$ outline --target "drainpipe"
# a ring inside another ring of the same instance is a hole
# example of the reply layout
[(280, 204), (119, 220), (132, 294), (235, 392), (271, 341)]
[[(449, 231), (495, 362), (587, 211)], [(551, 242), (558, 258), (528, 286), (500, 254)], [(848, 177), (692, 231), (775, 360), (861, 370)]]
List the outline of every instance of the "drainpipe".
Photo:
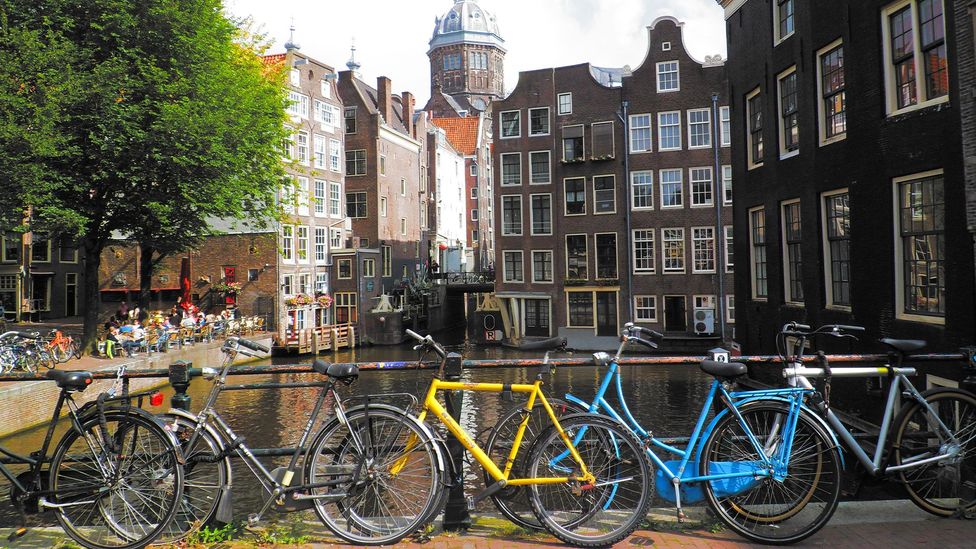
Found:
[(724, 249), (725, 239), (724, 228), (722, 224), (722, 209), (724, 201), (724, 189), (721, 181), (722, 177), (720, 157), (721, 123), (718, 103), (719, 95), (713, 92), (712, 96), (713, 144), (714, 159), (713, 194), (713, 200), (715, 207), (715, 254), (717, 286), (717, 300), (716, 309), (719, 319), (721, 341), (726, 342), (725, 292), (724, 285)]
[[(632, 207), (629, 186), (629, 118), (628, 113), (629, 101), (621, 100), (621, 111), (618, 115), (622, 122), (624, 133), (623, 145), (625, 148), (623, 156), (623, 166), (624, 172), (623, 183), (625, 190), (625, 215), (626, 233), (624, 237), (626, 256), (627, 301), (626, 310), (628, 323), (634, 320), (633, 307), (633, 260), (631, 248), (632, 223), (631, 214)], [(621, 96), (623, 93), (623, 86), (621, 86)]]

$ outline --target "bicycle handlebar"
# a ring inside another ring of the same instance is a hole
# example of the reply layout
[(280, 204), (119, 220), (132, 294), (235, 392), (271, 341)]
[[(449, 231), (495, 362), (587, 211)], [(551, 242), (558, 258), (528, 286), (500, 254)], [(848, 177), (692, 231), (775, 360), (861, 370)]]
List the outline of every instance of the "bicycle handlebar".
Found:
[(423, 348), (433, 351), (443, 359), (446, 358), (446, 350), (429, 335), (423, 336), (407, 328), (404, 332), (409, 336), (417, 340)]
[(270, 348), (265, 345), (249, 340), (242, 338), (238, 338), (237, 341), (239, 345), (248, 349), (255, 351), (260, 351), (266, 353), (270, 352)]
[(638, 336), (632, 335), (626, 335), (622, 337), (625, 342), (635, 342), (643, 345), (649, 348), (653, 349), (657, 349), (658, 345), (654, 342), (644, 339)]

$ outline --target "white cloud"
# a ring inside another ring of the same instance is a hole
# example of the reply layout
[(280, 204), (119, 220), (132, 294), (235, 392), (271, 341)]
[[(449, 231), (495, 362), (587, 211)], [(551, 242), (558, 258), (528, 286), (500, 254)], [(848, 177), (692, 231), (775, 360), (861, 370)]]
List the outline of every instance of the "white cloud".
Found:
[[(507, 90), (513, 89), (520, 71), (590, 62), (598, 66), (638, 66), (645, 56), (647, 44), (646, 28), (658, 17), (669, 14), (683, 22), (686, 47), (694, 58), (701, 60), (707, 55), (726, 52), (723, 11), (714, 0), (658, 0), (652, 3), (645, 0), (478, 0), (481, 6), (496, 16), (502, 36), (506, 40), (505, 81)], [(282, 51), (293, 19), (301, 52), (343, 71), (354, 38), (364, 80), (372, 84), (379, 75), (391, 77), (395, 91), (412, 91), (422, 106), (429, 95), (429, 63), (426, 54), (436, 17), (444, 14), (453, 4), (447, 0), (426, 0), (411, 2), (380, 0), (341, 2), (306, 0), (224, 0), (228, 11), (237, 16), (251, 16), (274, 43), (273, 51)]]

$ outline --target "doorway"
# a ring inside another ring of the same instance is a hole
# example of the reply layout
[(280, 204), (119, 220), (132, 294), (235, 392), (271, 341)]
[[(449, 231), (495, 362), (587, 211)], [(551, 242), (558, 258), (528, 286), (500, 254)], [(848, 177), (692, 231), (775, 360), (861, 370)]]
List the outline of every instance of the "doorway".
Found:
[(617, 312), (617, 292), (596, 292), (597, 335), (615, 337), (619, 336)]
[(65, 290), (65, 317), (72, 317), (77, 315), (77, 273), (66, 273)]
[(664, 304), (665, 308), (664, 315), (664, 329), (668, 332), (687, 332), (686, 296), (664, 296)]
[(524, 299), (525, 319), (525, 336), (549, 337), (550, 335), (549, 300)]

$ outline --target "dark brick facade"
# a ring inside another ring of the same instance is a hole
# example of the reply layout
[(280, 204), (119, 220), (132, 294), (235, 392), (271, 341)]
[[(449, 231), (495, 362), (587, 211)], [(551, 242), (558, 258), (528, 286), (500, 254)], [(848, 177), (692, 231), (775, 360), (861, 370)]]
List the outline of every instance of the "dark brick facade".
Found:
[[(678, 21), (662, 17), (649, 29), (651, 47), (644, 65), (631, 73), (616, 70), (609, 86), (596, 78), (608, 72), (586, 64), (522, 72), (516, 89), (506, 99), (493, 103), (494, 151), (493, 159), (496, 291), (506, 307), (508, 337), (567, 335), (572, 346), (598, 348), (611, 344), (623, 323), (637, 318), (633, 296), (644, 295), (642, 323), (680, 338), (695, 334), (692, 318), (695, 295), (716, 296), (717, 274), (694, 273), (693, 227), (702, 227), (714, 231), (716, 216), (714, 205), (691, 206), (690, 169), (701, 168), (715, 177), (715, 151), (710, 144), (719, 138), (714, 115), (709, 114), (708, 144), (694, 150), (689, 145), (688, 111), (693, 108), (712, 112), (712, 93), (725, 89), (725, 70), (720, 62), (705, 66), (685, 54)], [(664, 228), (679, 229), (684, 269), (674, 274), (663, 272), (661, 243)], [(676, 151), (659, 151), (657, 113), (676, 110), (681, 142)], [(682, 204), (663, 210), (658, 177), (664, 168), (680, 173)], [(648, 115), (650, 151), (630, 153), (628, 127), (636, 113)], [(657, 61), (676, 61), (681, 86), (676, 92), (657, 93)], [(654, 249), (642, 268), (635, 271), (631, 242), (635, 229), (654, 234)], [(630, 174), (643, 171), (651, 177), (653, 190), (646, 202), (632, 208)], [(533, 227), (533, 201), (546, 200), (535, 195), (547, 195), (551, 201), (551, 235), (532, 234), (545, 226)], [(506, 203), (516, 196), (521, 198), (521, 234), (506, 234), (505, 217)], [(506, 281), (506, 252), (521, 252), (523, 282)], [(585, 273), (581, 260), (568, 265), (567, 235), (586, 242)], [(552, 251), (551, 282), (539, 282), (532, 257), (543, 258)], [(582, 136), (583, 155), (577, 160), (564, 157), (564, 139)], [(532, 159), (542, 160), (545, 151), (550, 155), (550, 178), (533, 178)], [(505, 165), (518, 153), (521, 162), (520, 183), (511, 184), (516, 172)], [(567, 191), (576, 198), (586, 196), (576, 215), (567, 201)], [(682, 297), (671, 302), (671, 321), (665, 325), (664, 296)], [(720, 164), (728, 164), (728, 148), (720, 148)], [(546, 116), (539, 109), (548, 109), (548, 132), (538, 123)], [(652, 316), (646, 306), (653, 301), (657, 313)], [(517, 111), (519, 119), (517, 131), (512, 118)], [(572, 192), (581, 181), (582, 195)], [(708, 333), (721, 331), (717, 323)], [(570, 313), (569, 300), (577, 302)], [(727, 212), (722, 224), (729, 224)]]
[[(84, 259), (82, 250), (75, 247), (73, 241), (59, 238), (51, 240), (39, 234), (33, 234), (30, 240), (21, 233), (0, 231), (0, 303), (8, 320), (27, 319), (45, 319), (79, 315), (83, 300), (82, 292), (84, 287)], [(29, 269), (24, 268), (24, 258), (29, 252), (31, 259)], [(24, 299), (28, 299), (30, 303), (24, 303)], [(32, 241), (30, 247), (25, 244)]]
[[(962, 59), (955, 33), (960, 2), (947, 2), (943, 20), (949, 76), (936, 80), (950, 89), (945, 97), (926, 89), (922, 60), (916, 58), (918, 105), (898, 109), (894, 72), (886, 55), (892, 16), (905, 5), (917, 17), (918, 2), (893, 2), (889, 0), (795, 2), (794, 32), (781, 40), (774, 40), (774, 4), (764, 0), (725, 1), (726, 8), (732, 117), (737, 272), (738, 338), (748, 353), (775, 352), (774, 337), (781, 324), (794, 319), (813, 325), (835, 322), (866, 326), (867, 332), (855, 350), (868, 351), (880, 347), (873, 343), (880, 336), (928, 339), (932, 351), (952, 351), (974, 341), (973, 248), (967, 228), (959, 108), (973, 99), (960, 94), (958, 62)], [(839, 43), (844, 51), (843, 73), (846, 98), (846, 133), (844, 138), (825, 139), (820, 120), (824, 108), (820, 58)], [(788, 303), (782, 202), (799, 199), (802, 264), (798, 282), (802, 288), (803, 303)], [(798, 153), (781, 154), (783, 139), (779, 76), (796, 66)], [(767, 298), (756, 298), (754, 278), (763, 269), (754, 262), (763, 247), (750, 245), (750, 211), (762, 207), (765, 214)], [(907, 240), (899, 233), (912, 227), (894, 216), (899, 202), (918, 199), (923, 206), (904, 209), (902, 219), (931, 222), (935, 211), (944, 226), (929, 240)], [(759, 164), (750, 161), (748, 98), (756, 88), (764, 119), (761, 134), (765, 149)], [(827, 238), (840, 227), (849, 227), (849, 264), (835, 275), (842, 244)], [(924, 189), (943, 188), (937, 206), (929, 207), (932, 196), (922, 193), (898, 200), (908, 181), (923, 181)], [(907, 258), (928, 266), (916, 271), (908, 270)], [(923, 289), (914, 293), (905, 292), (906, 278)], [(849, 301), (842, 282), (849, 268)], [(847, 198), (828, 199), (831, 192), (846, 192)]]

